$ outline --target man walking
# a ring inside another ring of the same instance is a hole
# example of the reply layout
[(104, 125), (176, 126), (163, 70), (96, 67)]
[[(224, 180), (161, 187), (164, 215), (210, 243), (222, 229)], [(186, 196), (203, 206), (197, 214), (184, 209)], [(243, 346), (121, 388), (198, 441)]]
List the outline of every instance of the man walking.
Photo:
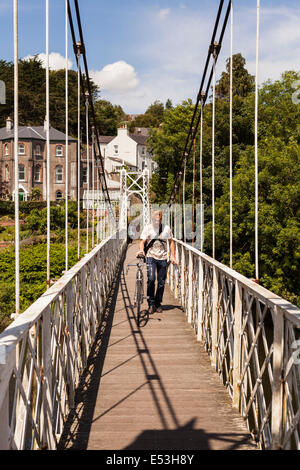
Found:
[[(171, 228), (167, 225), (162, 225), (162, 211), (157, 211), (153, 213), (152, 220), (152, 224), (145, 227), (141, 235), (140, 248), (140, 253), (142, 253), (146, 256), (147, 268), (147, 275), (148, 279), (147, 286), (147, 294), (150, 314), (155, 312), (162, 313), (162, 308), (161, 304), (162, 302), (167, 271), (167, 267), (168, 249), (167, 244), (169, 240), (171, 255), (171, 262), (177, 264), (175, 253), (175, 245), (173, 239)], [(155, 294), (155, 288), (156, 272), (157, 274), (157, 288)]]

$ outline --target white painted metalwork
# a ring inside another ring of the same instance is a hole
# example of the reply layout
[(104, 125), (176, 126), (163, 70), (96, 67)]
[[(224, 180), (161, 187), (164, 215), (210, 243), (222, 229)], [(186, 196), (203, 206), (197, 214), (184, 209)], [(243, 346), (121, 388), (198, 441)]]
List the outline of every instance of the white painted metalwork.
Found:
[(81, 62), (80, 64), (81, 59), (80, 44), (77, 44), (77, 89), (77, 140), (78, 138), (77, 145), (77, 259), (80, 260), (80, 199), (81, 177), (81, 131), (80, 126), (81, 122), (80, 118), (81, 102)]
[(92, 194), (93, 198), (92, 219), (92, 250), (95, 246), (95, 137), (94, 132), (95, 130), (93, 125), (92, 132)]
[[(198, 340), (202, 341), (211, 359), (212, 363), (230, 394), (234, 405), (240, 412), (248, 424), (249, 430), (262, 449), (300, 449), (300, 309), (296, 307), (233, 270), (183, 242), (175, 240), (177, 261), (182, 269), (178, 270), (171, 264), (168, 279), (175, 296), (184, 308), (189, 322), (195, 330)], [(177, 277), (181, 274), (180, 283)]]
[(259, 52), (260, 30), (260, 0), (257, 0), (257, 26), (256, 49), (256, 65), (255, 88), (255, 271), (256, 279), (259, 280), (259, 262), (258, 227), (258, 171), (258, 98), (259, 76), (258, 78), (259, 70)]
[(96, 331), (102, 319), (111, 286), (124, 249), (126, 245), (126, 240), (121, 240), (117, 234), (99, 245), (72, 268), (0, 335), (0, 449), (56, 449), (69, 410), (73, 407), (75, 390), (79, 383), (80, 376), (86, 365), (88, 356), (95, 338)]
[(19, 80), (18, 73), (19, 75), (18, 54), (18, 0), (14, 0), (14, 169), (15, 189), (14, 193), (15, 195), (14, 199), (15, 207), (15, 287), (16, 303), (15, 307), (17, 316), (20, 312), (20, 263), (19, 259), (20, 255), (19, 208), (19, 164), (18, 153), (19, 125)]
[(212, 257), (215, 258), (215, 101), (216, 79), (216, 62), (217, 56), (214, 52), (213, 59), (214, 59), (213, 66), (213, 86), (212, 109)]
[(233, 188), (232, 184), (233, 170), (233, 12), (234, 14), (233, 5), (233, 0), (231, 2), (231, 17), (230, 40), (230, 166), (230, 226), (230, 266), (232, 269), (233, 257)]
[(50, 209), (50, 149), (50, 90), (49, 75), (50, 71), (49, 62), (49, 0), (46, 0), (46, 147), (47, 151), (46, 166), (46, 188), (47, 210), (47, 283), (48, 289), (50, 286), (50, 253), (51, 233), (51, 229), (50, 222), (51, 224)]
[(200, 159), (199, 163), (200, 169), (200, 195), (201, 217), (200, 221), (201, 225), (201, 235), (200, 242), (201, 252), (203, 249), (203, 232), (202, 228), (204, 223), (203, 216), (203, 163), (203, 115), (204, 111), (203, 100), (204, 97), (202, 95), (201, 102), (201, 108), (200, 135)]
[(65, 163), (65, 218), (65, 266), (66, 272), (68, 269), (68, 209), (69, 187), (69, 108), (69, 98), (68, 75), (69, 77), (68, 70), (69, 66), (68, 61), (68, 0), (65, 0), (65, 53), (66, 59), (65, 82), (65, 90), (66, 102), (65, 106), (66, 112), (66, 125), (65, 123), (66, 131), (66, 140)]
[(141, 201), (142, 207), (142, 229), (151, 222), (149, 189), (149, 171), (146, 167), (142, 172), (137, 172), (127, 171), (123, 168), (120, 172), (120, 185), (121, 189), (120, 200), (120, 209), (119, 224), (120, 230), (127, 229), (127, 212), (129, 202), (132, 195), (137, 195)]
[[(85, 99), (86, 115), (86, 148), (87, 170), (87, 192), (89, 195), (90, 189), (90, 171), (89, 150), (89, 94), (87, 91), (85, 94), (86, 101)], [(87, 219), (86, 224), (87, 224), (86, 231), (86, 255), (89, 251), (89, 214), (90, 210), (88, 206), (86, 214)]]

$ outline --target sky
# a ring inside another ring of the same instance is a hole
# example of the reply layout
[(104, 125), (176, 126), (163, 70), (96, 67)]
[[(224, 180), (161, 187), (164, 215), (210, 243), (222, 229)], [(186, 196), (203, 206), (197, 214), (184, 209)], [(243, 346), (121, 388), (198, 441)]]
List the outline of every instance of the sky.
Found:
[[(87, 56), (91, 78), (100, 86), (100, 97), (122, 106), (125, 112), (132, 114), (144, 113), (150, 104), (157, 100), (165, 103), (170, 98), (175, 105), (190, 97), (194, 102), (198, 92), (218, 7), (220, 0), (79, 0)], [(282, 72), (286, 70), (300, 71), (300, 0), (261, 0), (259, 82), (279, 79)], [(43, 60), (45, 51), (45, 0), (19, 0), (19, 55), (22, 59), (38, 54)], [(251, 74), (255, 74), (257, 0), (234, 0), (234, 53), (240, 52), (246, 59), (246, 66)], [(53, 69), (65, 68), (65, 33), (64, 0), (50, 0), (50, 64)], [(0, 0), (0, 59), (13, 61), (13, 0)], [(230, 33), (229, 22), (217, 66), (218, 77), (225, 68), (226, 60), (230, 52)], [(74, 69), (75, 63), (73, 49), (70, 41), (69, 50), (69, 66)]]

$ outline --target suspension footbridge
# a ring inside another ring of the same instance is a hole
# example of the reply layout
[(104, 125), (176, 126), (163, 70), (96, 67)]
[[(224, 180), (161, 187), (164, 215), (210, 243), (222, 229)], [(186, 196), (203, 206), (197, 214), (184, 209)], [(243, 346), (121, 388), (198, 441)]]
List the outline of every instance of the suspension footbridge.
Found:
[[(20, 315), (19, 294), (19, 200), (15, 198), (16, 246), (16, 318), (0, 336), (0, 449), (124, 449), (128, 450), (209, 449), (300, 449), (300, 371), (299, 348), (300, 309), (259, 285), (258, 232), (257, 223), (255, 237), (256, 283), (232, 269), (232, 238), (230, 243), (231, 257), (230, 267), (220, 263), (215, 256), (215, 237), (213, 224), (212, 257), (203, 252), (202, 229), (199, 243), (194, 243), (196, 231), (193, 206), (192, 243), (187, 243), (187, 223), (184, 203), (186, 171), (196, 134), (202, 127), (202, 114), (211, 84), (215, 91), (215, 68), (229, 17), (233, 18), (233, 4), (230, 0), (223, 13), (224, 1), (220, 2), (203, 76), (181, 162), (164, 216), (173, 229), (178, 269), (171, 263), (168, 273), (163, 313), (144, 314), (144, 324), (138, 325), (133, 305), (135, 272), (126, 275), (126, 265), (134, 261), (138, 243), (128, 244), (128, 211), (133, 193), (141, 200), (139, 222), (142, 227), (151, 221), (151, 205), (148, 172), (128, 172), (124, 166), (120, 173), (121, 190), (117, 215), (110, 200), (94, 109), (78, 1), (73, 0), (79, 37), (77, 42), (70, 1), (66, 0), (66, 64), (68, 57), (68, 27), (71, 31), (78, 69), (78, 110), (83, 92), (86, 106), (87, 156), (89, 160), (89, 136), (92, 136), (93, 171), (98, 175), (92, 178), (92, 219), (98, 230), (89, 252), (89, 217), (87, 217), (87, 254), (68, 270), (68, 213), (66, 209), (66, 268), (62, 277), (52, 285), (50, 281), (51, 246), (50, 203), (49, 185), (47, 191), (47, 291)], [(14, 0), (15, 14), (15, 188), (19, 187), (18, 170), (18, 1)], [(177, 214), (172, 206), (182, 185), (183, 189), (183, 212), (178, 226)], [(81, 235), (80, 206), (80, 184), (78, 184), (78, 249)], [(100, 216), (95, 197), (101, 190), (101, 203), (104, 208)], [(49, 150), (50, 116), (47, 107), (46, 131)], [(46, 182), (50, 181), (50, 156), (48, 152)], [(49, 1), (45, 0), (47, 24), (49, 19)], [(68, 100), (66, 100), (66, 136), (68, 128)], [(216, 37), (222, 17), (223, 23), (218, 41)], [(78, 117), (78, 140), (80, 144), (80, 111)], [(85, 68), (85, 81), (81, 73), (81, 62)], [(258, 156), (256, 138), (255, 145), (256, 164)], [(68, 81), (68, 69), (66, 65), (66, 89)], [(78, 164), (78, 182), (82, 178)], [(49, 62), (45, 72), (49, 79)], [(68, 204), (68, 189), (66, 189), (66, 208)], [(258, 0), (258, 30), (259, 34), (259, 4)], [(256, 215), (258, 210), (258, 200), (256, 196)], [(214, 222), (214, 204), (211, 216)]]

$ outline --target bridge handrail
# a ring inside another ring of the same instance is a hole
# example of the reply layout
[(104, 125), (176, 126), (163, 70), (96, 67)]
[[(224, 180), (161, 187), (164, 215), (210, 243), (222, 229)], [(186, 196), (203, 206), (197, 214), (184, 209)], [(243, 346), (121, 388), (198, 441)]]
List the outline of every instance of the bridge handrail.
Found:
[(266, 300), (275, 307), (282, 309), (289, 320), (294, 323), (296, 327), (300, 327), (300, 308), (299, 308), (290, 302), (286, 300), (241, 274), (204, 253), (189, 245), (185, 243), (180, 240), (175, 240), (175, 242), (186, 247), (192, 252), (199, 256), (204, 260), (210, 263), (211, 265), (223, 270), (223, 272), (243, 285), (255, 293), (259, 297)]
[(126, 243), (117, 233), (102, 242), (66, 273), (3, 332), (0, 336), (0, 449), (56, 448), (68, 411), (73, 406), (75, 390), (79, 382), (80, 375), (86, 365), (88, 356), (104, 311), (108, 293), (112, 283), (116, 269)]
[(221, 377), (232, 398), (233, 406), (239, 410), (248, 424), (249, 430), (262, 448), (300, 448), (300, 309), (249, 279), (182, 241), (175, 240), (176, 254), (180, 267), (181, 280), (177, 271), (171, 264), (168, 279), (171, 288), (186, 312), (188, 321), (196, 331), (197, 339), (203, 342), (211, 358), (211, 363)]

